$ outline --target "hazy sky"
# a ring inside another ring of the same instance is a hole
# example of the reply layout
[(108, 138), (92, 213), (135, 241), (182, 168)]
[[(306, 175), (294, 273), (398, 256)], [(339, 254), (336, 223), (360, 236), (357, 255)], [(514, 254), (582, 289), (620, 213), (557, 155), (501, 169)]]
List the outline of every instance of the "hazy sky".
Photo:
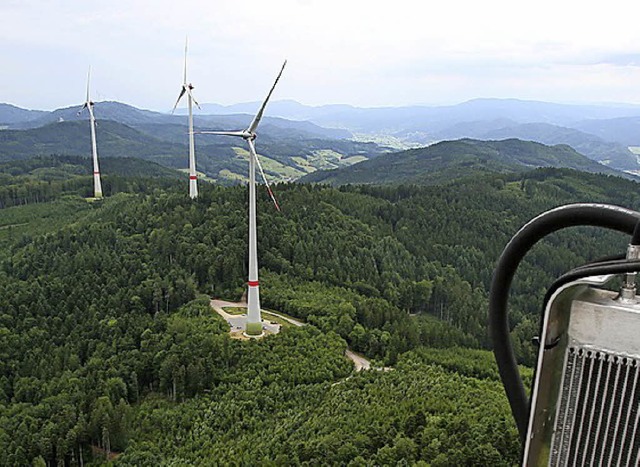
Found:
[(189, 77), (199, 102), (233, 103), (262, 100), (285, 58), (290, 60), (273, 99), (293, 99), (306, 104), (346, 103), (361, 106), (458, 103), (475, 97), (508, 97), (564, 102), (619, 102), (640, 104), (640, 3), (636, 0), (538, 0), (534, 1), (502, 0), (415, 0), (244, 0), (170, 1), (161, 0), (0, 0), (0, 101), (28, 108), (50, 109), (77, 104), (83, 100), (87, 68), (92, 65), (93, 100), (116, 100), (155, 110), (170, 110), (181, 85), (185, 35), (189, 36)]

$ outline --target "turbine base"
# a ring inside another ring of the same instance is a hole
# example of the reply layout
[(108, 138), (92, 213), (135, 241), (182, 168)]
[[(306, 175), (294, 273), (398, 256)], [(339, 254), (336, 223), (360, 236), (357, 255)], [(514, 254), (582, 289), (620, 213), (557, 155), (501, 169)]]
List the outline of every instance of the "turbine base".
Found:
[(198, 192), (197, 179), (195, 178), (190, 178), (189, 189), (189, 195), (191, 199), (194, 199), (198, 197)]
[(261, 334), (262, 334), (262, 325), (259, 321), (258, 323), (252, 322), (248, 322), (246, 325), (246, 334), (250, 336), (257, 336)]

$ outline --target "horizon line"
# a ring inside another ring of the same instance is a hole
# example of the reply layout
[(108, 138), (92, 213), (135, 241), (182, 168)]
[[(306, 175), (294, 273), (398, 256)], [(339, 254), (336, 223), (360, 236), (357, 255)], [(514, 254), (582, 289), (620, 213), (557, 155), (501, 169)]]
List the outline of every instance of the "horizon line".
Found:
[[(418, 103), (363, 106), (346, 103), (306, 104), (294, 99), (284, 99), (274, 100), (271, 105), (278, 103), (294, 103), (304, 107), (312, 108), (335, 107), (347, 107), (366, 110), (410, 108), (416, 107), (433, 108), (453, 107), (477, 101), (510, 101), (528, 103), (539, 103), (556, 105), (575, 106), (614, 107), (640, 107), (640, 103), (601, 101), (571, 101), (563, 102), (548, 100), (530, 99), (514, 97), (475, 97), (465, 100), (446, 103)], [(21, 110), (39, 112), (52, 112), (81, 106), (81, 103), (65, 106), (46, 109), (29, 108), (9, 102), (0, 102), (0, 105), (8, 105)], [(117, 100), (95, 100), (94, 104), (107, 103), (115, 103), (129, 106), (138, 110), (155, 112), (164, 114), (172, 112), (169, 107), (165, 110), (139, 107), (131, 103)], [(214, 102), (202, 102), (201, 107), (208, 106), (214, 106), (226, 109), (237, 106), (252, 105), (259, 105), (261, 101), (246, 101), (229, 104), (222, 104)], [(196, 113), (203, 115), (202, 111)]]

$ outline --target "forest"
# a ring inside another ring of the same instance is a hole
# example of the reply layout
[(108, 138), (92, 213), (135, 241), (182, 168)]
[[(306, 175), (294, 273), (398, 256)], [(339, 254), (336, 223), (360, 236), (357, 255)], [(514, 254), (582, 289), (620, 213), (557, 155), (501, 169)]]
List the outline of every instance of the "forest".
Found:
[[(257, 341), (231, 340), (226, 323), (209, 309), (209, 297), (240, 300), (246, 282), (247, 188), (203, 184), (198, 200), (189, 200), (184, 179), (105, 176), (106, 197), (102, 202), (86, 203), (91, 177), (79, 175), (59, 180), (33, 179), (27, 167), (0, 178), (0, 243), (4, 251), (0, 256), (0, 465), (324, 465), (514, 465), (521, 447), (490, 351), (486, 327), (488, 286), (495, 261), (512, 234), (531, 217), (554, 206), (577, 201), (606, 202), (640, 209), (637, 183), (620, 178), (561, 169), (540, 169), (522, 174), (484, 175), (437, 186), (326, 186), (288, 183), (274, 186), (283, 211), (275, 211), (265, 191), (259, 189), (258, 238), (263, 306), (304, 320), (309, 324)], [(513, 336), (525, 379), (530, 378), (536, 350), (530, 340), (537, 334), (539, 306), (547, 286), (563, 271), (597, 257), (624, 251), (625, 237), (589, 229), (575, 229), (553, 236), (531, 252), (517, 276), (512, 301)], [(344, 353), (348, 346), (391, 370), (354, 373)], [(45, 213), (61, 213), (55, 223)]]

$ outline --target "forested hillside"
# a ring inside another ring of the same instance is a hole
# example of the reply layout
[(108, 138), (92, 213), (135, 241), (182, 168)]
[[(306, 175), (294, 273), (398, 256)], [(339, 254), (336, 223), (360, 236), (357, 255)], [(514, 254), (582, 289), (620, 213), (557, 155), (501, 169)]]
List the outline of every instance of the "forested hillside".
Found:
[(515, 138), (543, 143), (548, 145), (567, 144), (590, 159), (619, 170), (638, 170), (638, 162), (634, 154), (629, 151), (628, 147), (618, 143), (610, 142), (592, 134), (582, 132), (578, 130), (541, 123), (530, 123), (513, 126), (487, 131), (480, 139), (496, 139)]
[(591, 160), (565, 145), (549, 146), (534, 142), (511, 139), (500, 141), (483, 141), (468, 139), (453, 141), (445, 141), (426, 147), (389, 154), (348, 167), (312, 173), (302, 178), (303, 182), (329, 183), (334, 185), (353, 184), (408, 184), (435, 185), (466, 177), (475, 177), (481, 174), (519, 172), (528, 171), (536, 167), (548, 167), (569, 168), (587, 172), (623, 175), (623, 174)]
[[(353, 141), (340, 136), (339, 131), (307, 129), (313, 125), (307, 122), (284, 122), (277, 125), (270, 119), (271, 123), (265, 122), (258, 147), (266, 173), (275, 181), (292, 180), (316, 170), (347, 166), (388, 151), (388, 149), (373, 143)], [(188, 131), (185, 118), (165, 116), (159, 124), (156, 119), (144, 119), (134, 127), (114, 121), (99, 119), (97, 129), (98, 151), (101, 160), (113, 157), (137, 158), (155, 162), (174, 169), (185, 169), (188, 164)], [(0, 129), (0, 163), (54, 154), (81, 156), (89, 155), (91, 150), (89, 122), (84, 120), (62, 121), (27, 129)], [(198, 171), (216, 181), (228, 184), (247, 179), (247, 151), (245, 146), (234, 139), (209, 135), (198, 135), (196, 145)], [(196, 131), (212, 128), (202, 117), (197, 123)], [(248, 116), (238, 116), (231, 121), (246, 125)], [(213, 129), (225, 128), (217, 119)]]
[[(0, 224), (23, 210), (63, 202), (83, 203), (88, 207), (66, 215), (67, 222), (43, 230), (38, 219), (26, 220), (26, 228), (3, 240), (7, 251), (0, 263), (0, 465), (26, 465), (37, 462), (77, 465), (112, 451), (116, 465), (244, 463), (375, 465), (422, 461), (434, 465), (514, 465), (519, 451), (516, 431), (491, 356), (487, 351), (486, 316), (487, 289), (494, 263), (509, 237), (528, 219), (552, 206), (575, 201), (605, 201), (640, 209), (638, 184), (621, 178), (544, 168), (524, 174), (489, 175), (443, 186), (343, 187), (280, 184), (275, 187), (283, 210), (276, 212), (263, 189), (259, 190), (258, 227), (263, 305), (308, 321), (308, 327), (290, 329), (255, 343), (230, 340), (225, 323), (210, 311), (207, 296), (240, 299), (246, 279), (246, 188), (203, 185), (199, 199), (190, 201), (182, 184), (161, 178), (125, 184), (100, 203), (89, 204), (80, 199), (76, 187), (64, 187), (45, 204), (29, 195), (30, 185), (24, 187), (27, 204), (0, 210)], [(516, 279), (512, 314), (519, 361), (530, 365), (535, 357), (531, 339), (537, 332), (537, 313), (546, 287), (561, 271), (595, 257), (623, 251), (626, 237), (576, 229), (553, 237), (532, 251)], [(351, 364), (342, 356), (347, 345), (393, 371), (350, 375)]]
[[(91, 159), (74, 156), (48, 156), (0, 163), (0, 208), (21, 205), (31, 205), (61, 198), (65, 194), (73, 194), (83, 196), (89, 196), (91, 192), (91, 185), (87, 183), (92, 179), (93, 168)], [(154, 186), (158, 185), (168, 187), (182, 178), (186, 184), (186, 176), (177, 171), (161, 166), (155, 163), (139, 159), (114, 157), (101, 161), (101, 169), (103, 173), (103, 190), (107, 195), (122, 191), (145, 191), (147, 179), (154, 179)]]

